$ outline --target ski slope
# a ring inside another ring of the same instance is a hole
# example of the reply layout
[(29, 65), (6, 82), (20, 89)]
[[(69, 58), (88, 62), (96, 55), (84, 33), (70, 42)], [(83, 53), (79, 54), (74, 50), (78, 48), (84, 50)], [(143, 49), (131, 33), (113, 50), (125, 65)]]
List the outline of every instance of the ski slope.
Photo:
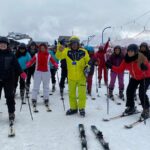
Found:
[[(34, 120), (32, 122), (29, 111), (27, 104), (22, 106), (22, 110), (20, 113), (20, 106), (21, 102), (18, 95), (16, 101), (16, 120), (15, 124), (16, 136), (13, 138), (8, 138), (8, 117), (7, 108), (5, 104), (5, 100), (3, 95), (0, 101), (0, 111), (3, 111), (0, 114), (0, 142), (1, 150), (81, 150), (81, 145), (79, 136), (78, 125), (80, 123), (84, 124), (87, 139), (88, 149), (91, 150), (99, 150), (103, 149), (100, 144), (91, 130), (91, 125), (96, 125), (98, 129), (102, 131), (105, 139), (109, 144), (110, 150), (150, 150), (150, 120), (147, 120), (145, 125), (142, 123), (135, 127), (131, 129), (125, 129), (123, 126), (134, 121), (141, 115), (139, 114), (108, 122), (104, 122), (101, 120), (105, 117), (109, 117), (117, 115), (124, 111), (125, 107), (125, 102), (121, 101), (122, 105), (117, 105), (112, 101), (110, 99), (110, 106), (109, 115), (107, 115), (106, 90), (105, 84), (99, 89), (99, 93), (100, 97), (97, 96), (95, 85), (95, 78), (93, 78), (93, 94), (96, 98), (96, 100), (91, 100), (91, 97), (87, 96), (86, 118), (81, 118), (78, 114), (71, 116), (66, 116), (63, 107), (59, 92), (58, 81), (57, 82), (57, 88), (55, 93), (50, 96), (50, 101), (52, 112), (46, 112), (42, 99), (39, 95), (37, 108), (39, 111), (39, 113), (33, 113)], [(66, 111), (69, 107), (68, 100), (68, 88), (66, 83), (64, 96), (66, 109)], [(116, 87), (114, 91), (115, 99), (119, 100), (115, 93), (118, 93), (118, 86), (116, 82)], [(128, 74), (125, 74), (125, 84), (128, 85)], [(141, 105), (140, 107), (136, 101), (137, 109), (141, 110)], [(40, 95), (42, 95), (42, 85), (40, 91)], [(150, 97), (150, 89), (148, 93)], [(19, 96), (19, 89), (17, 92)]]

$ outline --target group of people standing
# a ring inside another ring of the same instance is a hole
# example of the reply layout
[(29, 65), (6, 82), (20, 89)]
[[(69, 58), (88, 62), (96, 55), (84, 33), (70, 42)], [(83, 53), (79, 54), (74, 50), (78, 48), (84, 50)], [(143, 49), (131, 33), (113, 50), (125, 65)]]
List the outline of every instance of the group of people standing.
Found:
[[(136, 109), (134, 102), (134, 96), (136, 92), (137, 88), (139, 88), (139, 96), (143, 109), (141, 116), (146, 120), (149, 116), (149, 102), (148, 97), (146, 93), (150, 84), (150, 52), (147, 43), (142, 43), (139, 48), (136, 44), (131, 44), (127, 47), (127, 51), (125, 55), (123, 55), (121, 46), (115, 46), (111, 55), (106, 59), (106, 55), (109, 45), (110, 38), (103, 47), (103, 45), (99, 47), (97, 52), (94, 52), (94, 48), (89, 46), (82, 47), (79, 38), (75, 36), (71, 36), (68, 43), (64, 40), (60, 41), (53, 50), (49, 50), (47, 45), (43, 43), (37, 46), (35, 42), (31, 42), (27, 47), (25, 44), (21, 43), (18, 47), (14, 55), (9, 47), (9, 40), (5, 37), (0, 37), (0, 93), (4, 87), (5, 97), (7, 102), (9, 117), (10, 121), (15, 119), (15, 95), (17, 86), (19, 80), (20, 86), (20, 96), (23, 104), (24, 102), (24, 96), (29, 97), (30, 86), (31, 82), (31, 77), (33, 77), (33, 85), (32, 94), (31, 98), (33, 107), (37, 107), (37, 97), (39, 90), (41, 82), (43, 82), (43, 93), (44, 105), (49, 106), (49, 91), (50, 75), (52, 80), (52, 90), (54, 93), (55, 89), (56, 80), (55, 78), (58, 67), (59, 59), (61, 64), (61, 78), (59, 84), (60, 90), (60, 94), (63, 95), (65, 85), (65, 81), (67, 78), (69, 93), (69, 99), (70, 109), (67, 110), (66, 115), (72, 115), (78, 113), (83, 117), (85, 116), (86, 100), (86, 93), (91, 95), (92, 89), (93, 73), (94, 75), (95, 68), (98, 68), (98, 81), (99, 87), (101, 87), (102, 71), (104, 72), (104, 82), (109, 90), (108, 94), (109, 98), (112, 98), (116, 79), (118, 76), (119, 90), (119, 97), (122, 98), (124, 97), (124, 70), (128, 70), (130, 75), (130, 80), (126, 92), (127, 97), (126, 108), (124, 112), (130, 114), (135, 113)], [(110, 76), (110, 83), (108, 83), (108, 69), (111, 69)]]

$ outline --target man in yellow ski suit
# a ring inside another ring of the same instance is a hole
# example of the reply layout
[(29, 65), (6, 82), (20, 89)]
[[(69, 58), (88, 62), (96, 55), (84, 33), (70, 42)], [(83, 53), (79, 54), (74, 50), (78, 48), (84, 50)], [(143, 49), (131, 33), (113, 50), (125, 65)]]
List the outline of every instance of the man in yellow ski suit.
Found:
[[(70, 115), (75, 114), (78, 112), (78, 108), (81, 116), (85, 116), (86, 95), (86, 73), (87, 75), (90, 70), (90, 66), (89, 63), (90, 59), (88, 54), (86, 50), (80, 47), (80, 41), (78, 37), (74, 36), (72, 36), (69, 41), (69, 47), (65, 48), (61, 45), (59, 44), (57, 48), (56, 57), (59, 59), (66, 59), (67, 65), (68, 74), (68, 78), (69, 96), (70, 108), (66, 113), (66, 115)], [(76, 91), (78, 88), (78, 96), (76, 96)], [(77, 100), (78, 97), (78, 102)]]

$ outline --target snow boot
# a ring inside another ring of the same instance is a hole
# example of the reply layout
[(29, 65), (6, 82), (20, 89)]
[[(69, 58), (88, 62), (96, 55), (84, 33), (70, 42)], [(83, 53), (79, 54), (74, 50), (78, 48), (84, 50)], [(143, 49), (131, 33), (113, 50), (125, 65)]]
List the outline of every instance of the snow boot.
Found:
[(123, 100), (124, 100), (124, 97), (123, 90), (119, 90), (119, 98)]
[(80, 116), (85, 117), (85, 109), (81, 109), (79, 110)]
[(137, 109), (135, 108), (137, 107), (127, 107), (124, 112), (124, 114), (130, 115), (135, 113)]
[(143, 119), (146, 119), (150, 117), (150, 115), (149, 108), (145, 108), (145, 110), (144, 108), (141, 114), (141, 118)]
[(20, 95), (22, 102), (22, 104), (26, 104), (24, 96), (25, 92), (25, 89), (20, 89)]
[(79, 111), (76, 109), (69, 109), (66, 113), (66, 115), (72, 115), (77, 113)]
[(46, 99), (44, 101), (45, 106), (49, 106), (49, 101), (50, 100)]

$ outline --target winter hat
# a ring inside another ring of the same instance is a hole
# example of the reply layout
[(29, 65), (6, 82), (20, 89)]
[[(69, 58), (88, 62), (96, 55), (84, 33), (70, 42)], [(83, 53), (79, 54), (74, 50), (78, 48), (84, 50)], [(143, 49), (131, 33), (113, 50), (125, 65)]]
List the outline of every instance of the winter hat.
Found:
[(141, 43), (140, 48), (141, 50), (141, 47), (146, 47), (146, 51), (148, 51), (149, 50), (148, 45), (146, 42), (142, 42), (144, 43)]
[(25, 44), (24, 43), (20, 43), (19, 47), (17, 48), (20, 49), (25, 49), (26, 51), (27, 48)]
[(127, 53), (129, 51), (134, 51), (136, 55), (137, 52), (138, 54), (138, 46), (135, 44), (130, 44), (127, 49)]
[(6, 37), (0, 37), (0, 43), (6, 43), (8, 46), (10, 42), (8, 38)]

